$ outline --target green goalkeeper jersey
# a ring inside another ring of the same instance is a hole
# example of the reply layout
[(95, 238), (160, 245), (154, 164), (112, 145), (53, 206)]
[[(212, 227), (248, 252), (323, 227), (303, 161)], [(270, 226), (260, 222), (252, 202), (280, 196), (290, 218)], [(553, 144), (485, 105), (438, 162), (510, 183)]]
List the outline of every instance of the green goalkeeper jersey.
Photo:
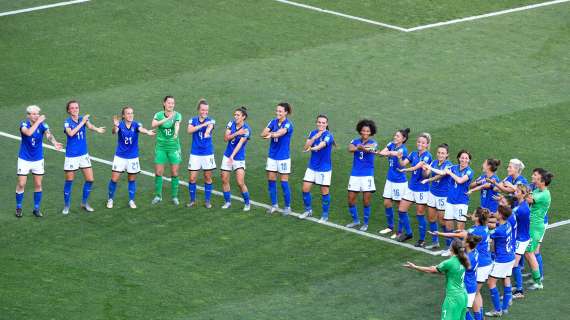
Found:
[(546, 188), (542, 191), (537, 188), (532, 192), (533, 200), (533, 204), (531, 208), (530, 220), (530, 224), (531, 228), (544, 228), (544, 223), (545, 217), (549, 209), (551, 202), (551, 198), (550, 191)]
[(446, 280), (446, 297), (453, 297), (466, 295), (466, 291), (465, 287), (464, 282), (465, 269), (456, 256), (452, 256), (452, 257), (442, 262), (436, 267), (439, 272), (445, 274)]
[[(181, 114), (175, 111), (175, 117), (171, 120), (167, 121), (158, 127), (156, 139), (156, 148), (167, 151), (174, 151), (180, 149), (180, 143), (178, 135), (175, 139), (175, 122), (181, 122), (182, 118)], [(164, 111), (160, 111), (162, 112), (157, 112), (154, 116), (154, 120), (160, 121), (167, 118)]]

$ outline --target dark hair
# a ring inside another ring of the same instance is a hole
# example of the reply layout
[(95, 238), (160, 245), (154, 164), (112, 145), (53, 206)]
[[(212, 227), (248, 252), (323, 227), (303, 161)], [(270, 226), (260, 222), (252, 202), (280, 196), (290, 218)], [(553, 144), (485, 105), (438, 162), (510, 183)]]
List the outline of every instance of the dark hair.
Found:
[(545, 184), (545, 186), (549, 186), (549, 185), (554, 177), (554, 175), (550, 172), (543, 168), (535, 168), (534, 170), (533, 168), (533, 173), (536, 172), (541, 176), (541, 182), (542, 180)]
[(486, 223), (489, 217), (490, 213), (488, 209), (480, 207), (478, 207), (473, 213), (479, 224), (479, 225), (484, 226)]
[(291, 115), (293, 111), (292, 108), (292, 107), (289, 103), (285, 102), (281, 102), (276, 105), (284, 108), (287, 113), (287, 115)]
[(134, 108), (132, 106), (126, 105), (128, 106), (125, 106), (122, 108), (121, 115), (124, 120), (124, 115), (126, 110), (128, 109), (132, 109), (134, 112)]
[[(410, 131), (410, 128), (406, 128), (404, 129), (400, 129), (396, 131), (399, 132), (400, 132), (404, 138), (403, 144), (404, 143), (406, 143), (408, 139)], [(429, 142), (428, 143), (429, 145)]]
[(449, 154), (449, 145), (445, 143), (443, 143), (439, 145), (438, 144), (437, 149), (441, 148), (445, 149), (448, 154)]
[(377, 129), (374, 121), (372, 120), (366, 119), (362, 119), (357, 123), (356, 130), (359, 134), (363, 128), (363, 127), (367, 127), (370, 129), (371, 133), (370, 135), (372, 136), (376, 134)]
[(496, 172), (501, 163), (501, 160), (498, 159), (488, 158), (486, 161), (492, 172)]
[[(327, 116), (323, 114), (319, 114), (317, 117), (317, 121), (319, 118), (323, 118), (327, 120), (327, 124), (326, 129), (328, 131), (330, 131), (328, 124), (328, 120), (329, 120)], [(337, 146), (336, 141), (333, 140), (333, 147), (336, 147)]]
[(504, 197), (507, 203), (511, 208), (515, 202), (516, 198), (512, 195), (508, 195), (504, 196)]
[(79, 107), (79, 102), (76, 100), (71, 100), (67, 102), (66, 105), (66, 112), (70, 113), (69, 112), (69, 109), (70, 105), (74, 103), (78, 104)]
[(482, 239), (482, 237), (477, 235), (471, 234), (473, 233), (468, 233), (467, 237), (465, 241), (468, 245), (471, 250), (473, 250)]
[(506, 220), (510, 217), (512, 213), (512, 209), (511, 208), (507, 206), (499, 205), (498, 210), (499, 215), (501, 215), (502, 216), (504, 220)]
[(199, 99), (197, 103), (197, 108), (195, 109), (199, 110), (200, 108), (200, 106), (204, 105), (209, 106), (209, 105), (206, 99), (202, 98), (200, 99)]
[(237, 108), (233, 111), (235, 112), (236, 111), (240, 112), (243, 115), (243, 117), (244, 115), (246, 120), (248, 116), (247, 111), (247, 107), (245, 106), (241, 106)]
[(465, 252), (465, 248), (462, 241), (456, 239), (451, 243), (451, 248), (452, 252), (456, 255), (462, 265), (463, 265), (465, 269), (469, 269), (470, 267), (470, 263), (468, 257), (467, 257)]
[(458, 161), (460, 157), (464, 153), (468, 155), (470, 161), (472, 159), (472, 155), (471, 154), (468, 150), (464, 149), (462, 149), (458, 152), (457, 157)]
[(167, 101), (169, 99), (174, 99), (174, 96), (170, 95), (168, 95), (163, 98), (163, 103)]

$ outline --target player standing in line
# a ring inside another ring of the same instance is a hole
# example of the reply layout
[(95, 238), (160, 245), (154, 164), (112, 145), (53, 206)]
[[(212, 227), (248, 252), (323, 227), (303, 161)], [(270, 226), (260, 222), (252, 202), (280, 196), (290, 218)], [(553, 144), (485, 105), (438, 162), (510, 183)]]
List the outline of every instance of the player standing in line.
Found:
[(250, 199), (248, 189), (245, 183), (245, 174), (246, 166), (245, 162), (246, 150), (246, 146), (250, 137), (251, 130), (249, 126), (245, 121), (248, 118), (247, 109), (244, 105), (234, 110), (234, 119), (227, 124), (224, 139), (228, 143), (221, 164), (221, 172), (222, 186), (225, 203), (222, 207), (222, 209), (230, 208), (231, 204), (230, 181), (230, 175), (231, 171), (235, 171), (235, 178), (244, 200), (244, 206), (243, 211), (250, 211)]
[(518, 159), (510, 159), (507, 169), (507, 177), (500, 182), (495, 184), (495, 186), (498, 190), (498, 191), (510, 194), (514, 196), (516, 190), (516, 186), (520, 184), (528, 185), (528, 181), (522, 176), (522, 172), (525, 167), (524, 163)]
[[(425, 240), (427, 225), (424, 215), (428, 199), (429, 185), (421, 183), (429, 174), (424, 169), (424, 164), (430, 164), (432, 161), (432, 156), (429, 150), (432, 136), (428, 133), (421, 133), (417, 139), (417, 146), (418, 150), (409, 154), (408, 157), (400, 161), (400, 165), (407, 166), (409, 163), (411, 167), (399, 170), (402, 172), (413, 172), (408, 182), (408, 186), (402, 200), (399, 205), (399, 213), (407, 216), (409, 208), (413, 202), (416, 204), (416, 217), (418, 222), (419, 234), (419, 238), (415, 245), (417, 247), (425, 247)], [(412, 238), (409, 234), (401, 234), (397, 241), (402, 242)]]
[[(515, 258), (512, 241), (514, 241), (512, 227), (508, 220), (512, 213), (511, 207), (501, 205), (498, 209), (498, 224), (496, 228), (490, 232), (490, 237), (493, 241), (494, 245), (495, 258), (491, 272), (489, 276), (488, 283), (494, 310), (485, 313), (486, 316), (493, 317), (499, 317), (508, 312), (508, 309), (512, 295), (510, 283), (510, 278), (508, 282), (509, 274), (512, 270)], [(498, 279), (503, 279), (504, 285), (503, 300), (501, 305), (500, 294), (496, 285)]]
[(85, 180), (83, 188), (81, 207), (88, 212), (93, 212), (94, 210), (87, 202), (89, 197), (94, 179), (93, 172), (87, 146), (86, 137), (86, 128), (101, 134), (105, 132), (105, 127), (96, 127), (89, 121), (90, 115), (79, 116), (80, 106), (78, 101), (72, 100), (66, 104), (67, 113), (71, 116), (64, 121), (64, 131), (67, 137), (66, 151), (64, 165), (65, 176), (64, 193), (64, 206), (62, 213), (65, 215), (69, 214), (72, 186), (76, 170), (81, 169)]
[(43, 140), (44, 134), (57, 150), (62, 149), (62, 144), (57, 141), (50, 131), (49, 127), (45, 121), (46, 117), (40, 114), (41, 109), (35, 105), (31, 105), (26, 108), (27, 119), (20, 122), (20, 130), (21, 140), (17, 166), (16, 205), (16, 217), (23, 217), (22, 206), (27, 177), (30, 173), (33, 175), (34, 185), (34, 205), (33, 214), (37, 217), (43, 217), (40, 210), (42, 195), (42, 181), (44, 173)]
[[(433, 176), (428, 179), (423, 180), (422, 184), (430, 183), (430, 190), (428, 196), (428, 217), (430, 232), (432, 235), (432, 244), (426, 246), (426, 249), (439, 249), (439, 239), (436, 232), (438, 229), (438, 223), (440, 224), (443, 232), (447, 232), (444, 221), (444, 213), (447, 200), (447, 196), (450, 185), (450, 176), (435, 173), (432, 168), (441, 173), (453, 165), (448, 159), (449, 153), (449, 146), (445, 143), (438, 146), (437, 151), (437, 159), (433, 160), (431, 164), (424, 164), (424, 169), (427, 175), (431, 174)], [(451, 243), (452, 238), (446, 238), (446, 247), (449, 247)]]
[[(394, 230), (394, 220), (393, 207), (394, 201), (398, 207), (407, 189), (407, 181), (406, 174), (399, 170), (404, 169), (399, 160), (408, 156), (408, 151), (405, 145), (408, 139), (410, 128), (397, 130), (392, 140), (384, 149), (378, 152), (379, 155), (387, 157), (389, 165), (383, 194), (385, 211), (387, 222), (387, 227), (379, 232), (381, 234), (388, 234)], [(397, 238), (402, 233), (402, 229), (405, 228), (406, 234), (404, 237), (411, 236), (412, 233), (408, 215), (403, 213), (399, 213), (398, 229), (396, 233), (391, 236), (391, 238)]]
[(490, 158), (484, 161), (482, 167), (482, 174), (470, 184), (467, 194), (470, 195), (474, 192), (480, 191), (480, 201), (481, 207), (488, 209), (491, 214), (488, 223), (490, 228), (495, 228), (497, 219), (496, 217), (499, 204), (496, 198), (498, 193), (495, 186), (500, 180), (496, 173), (497, 170), (501, 162), (500, 160)]
[(441, 320), (463, 320), (466, 316), (468, 298), (464, 282), (465, 270), (470, 268), (469, 258), (466, 255), (464, 246), (462, 241), (454, 240), (450, 248), (452, 253), (451, 257), (436, 266), (426, 267), (416, 265), (410, 262), (404, 263), (404, 267), (426, 273), (436, 273), (445, 274), (446, 278), (446, 293), (444, 302), (442, 306), (442, 311)]
[(196, 203), (196, 183), (199, 170), (202, 170), (204, 178), (205, 204), (205, 208), (211, 208), (212, 178), (212, 172), (216, 167), (212, 138), (212, 134), (215, 124), (215, 120), (209, 117), (209, 107), (208, 102), (204, 99), (200, 99), (197, 104), (197, 110), (200, 115), (190, 119), (188, 123), (187, 133), (192, 135), (192, 141), (188, 165), (189, 175), (189, 195), (190, 201), (186, 207), (194, 207)]
[(266, 167), (268, 183), (268, 190), (272, 206), (268, 211), (269, 215), (277, 212), (278, 208), (276, 179), (279, 174), (280, 177), (284, 200), (284, 206), (283, 215), (288, 215), (291, 211), (291, 192), (288, 180), (291, 169), (290, 144), (293, 131), (293, 124), (288, 118), (292, 113), (292, 106), (286, 102), (280, 102), (276, 108), (276, 118), (270, 121), (261, 134), (261, 137), (270, 141), (268, 156)]
[(543, 238), (545, 231), (545, 217), (550, 207), (551, 201), (551, 196), (548, 188), (553, 178), (553, 174), (542, 168), (537, 168), (533, 170), (532, 178), (532, 182), (536, 187), (527, 198), (528, 203), (531, 204), (530, 225), (530, 243), (526, 250), (525, 255), (526, 260), (529, 262), (532, 272), (532, 277), (535, 283), (528, 289), (530, 290), (543, 289), (539, 264), (535, 255), (539, 248), (541, 239)]
[[(541, 275), (541, 282), (544, 278), (543, 263), (543, 259), (541, 253), (541, 247), (544, 236), (544, 233), (539, 242), (537, 249), (536, 248), (535, 255), (536, 259), (539, 266), (539, 270)], [(544, 220), (545, 232), (547, 228), (548, 224), (548, 209), (545, 214)], [(536, 187), (534, 184), (530, 184), (530, 189), (533, 191)], [(541, 168), (534, 168), (533, 173), (538, 170)], [(531, 278), (528, 282), (532, 284), (534, 282)]]
[(330, 202), (329, 188), (331, 183), (332, 171), (332, 161), (331, 159), (332, 147), (336, 145), (333, 136), (329, 131), (327, 115), (318, 115), (316, 122), (316, 129), (310, 132), (304, 147), (304, 152), (311, 152), (309, 163), (303, 179), (303, 199), (305, 212), (299, 216), (300, 220), (312, 215), (311, 195), (310, 191), (313, 184), (319, 185), (321, 189), (322, 205), (322, 215), (320, 221), (328, 221)]
[(377, 146), (377, 142), (371, 138), (377, 131), (374, 121), (366, 119), (362, 119), (357, 123), (356, 130), (360, 135), (360, 137), (351, 141), (348, 146), (348, 152), (353, 153), (353, 160), (352, 169), (348, 185), (348, 207), (353, 221), (345, 226), (349, 228), (353, 228), (360, 225), (360, 221), (356, 204), (358, 193), (362, 192), (363, 198), (363, 223), (359, 230), (367, 232), (370, 215), (370, 202), (372, 193), (376, 191), (374, 179), (374, 163)]
[(481, 237), (471, 234), (469, 234), (466, 236), (464, 245), (470, 262), (470, 267), (466, 270), (465, 275), (464, 281), (468, 297), (466, 316), (465, 320), (481, 319), (476, 317), (474, 318), (469, 309), (472, 309), (476, 312), (480, 312), (480, 307), (475, 308), (474, 304), (477, 291), (477, 280), (478, 256), (478, 252), (476, 248), (478, 244), (481, 240)]
[(528, 186), (524, 184), (518, 184), (515, 194), (518, 205), (513, 209), (513, 213), (516, 217), (517, 227), (516, 237), (515, 262), (512, 272), (517, 286), (515, 291), (513, 294), (513, 299), (519, 299), (524, 298), (523, 283), (522, 271), (519, 265), (520, 260), (524, 257), (525, 252), (530, 242), (530, 208), (526, 200), (530, 190)]
[(112, 175), (108, 185), (108, 199), (106, 207), (110, 209), (113, 208), (114, 197), (118, 180), (119, 180), (122, 173), (126, 171), (128, 176), (128, 188), (129, 200), (128, 204), (130, 208), (135, 209), (136, 177), (140, 171), (139, 152), (138, 142), (139, 132), (146, 134), (149, 136), (155, 136), (154, 130), (148, 130), (144, 128), (140, 122), (134, 120), (134, 108), (130, 106), (126, 106), (122, 108), (121, 117), (113, 116), (113, 126), (112, 133), (117, 135), (117, 146), (112, 166)]
[(175, 206), (179, 205), (178, 193), (179, 187), (179, 178), (178, 176), (179, 166), (182, 160), (181, 155), (181, 150), (179, 136), (180, 123), (182, 119), (181, 114), (175, 111), (175, 100), (173, 96), (165, 96), (163, 100), (163, 111), (155, 113), (151, 124), (152, 128), (157, 128), (155, 152), (155, 194), (151, 204), (155, 205), (162, 201), (163, 177), (166, 162), (170, 164), (171, 172), (172, 200)]

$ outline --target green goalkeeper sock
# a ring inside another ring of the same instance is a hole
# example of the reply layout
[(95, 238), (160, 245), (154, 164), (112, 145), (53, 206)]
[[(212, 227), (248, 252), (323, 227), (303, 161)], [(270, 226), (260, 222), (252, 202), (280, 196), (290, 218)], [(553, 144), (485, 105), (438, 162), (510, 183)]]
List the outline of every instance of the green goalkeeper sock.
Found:
[(535, 283), (540, 284), (541, 284), (541, 277), (540, 270), (532, 270), (532, 277)]
[(163, 179), (163, 177), (161, 176), (155, 176), (155, 196), (161, 198), (162, 198)]
[(179, 188), (179, 178), (178, 176), (175, 176), (171, 177), (172, 194), (172, 198), (178, 198)]

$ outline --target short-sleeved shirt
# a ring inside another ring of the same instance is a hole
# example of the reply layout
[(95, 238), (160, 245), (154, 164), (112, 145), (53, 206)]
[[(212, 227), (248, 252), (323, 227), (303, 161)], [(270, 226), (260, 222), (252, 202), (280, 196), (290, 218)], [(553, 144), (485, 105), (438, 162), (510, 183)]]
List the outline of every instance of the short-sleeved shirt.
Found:
[[(432, 182), (430, 186), (430, 191), (434, 196), (439, 197), (447, 197), (452, 179), (449, 175), (445, 175), (440, 179)], [(443, 171), (448, 168), (450, 168), (454, 165), (448, 160), (446, 160), (440, 164), (438, 160), (433, 160), (430, 167)], [(432, 172), (432, 177), (437, 176), (436, 172)]]
[(117, 146), (116, 150), (115, 155), (124, 159), (131, 159), (139, 157), (139, 151), (138, 142), (140, 123), (136, 121), (132, 121), (130, 127), (127, 126), (124, 120), (119, 123), (117, 134)]
[(82, 156), (88, 153), (86, 138), (86, 132), (87, 122), (77, 131), (75, 135), (71, 136), (67, 135), (66, 129), (74, 130), (78, 126), (80, 125), (83, 119), (83, 116), (79, 116), (77, 122), (70, 117), (65, 120), (64, 125), (64, 131), (67, 137), (66, 152), (65, 157), (75, 157)]
[[(353, 163), (351, 172), (351, 176), (374, 176), (374, 167), (375, 153), (367, 152), (358, 150), (354, 152), (353, 159)], [(375, 150), (377, 149), (377, 142), (372, 139), (368, 139), (364, 144), (360, 137), (351, 141), (350, 144), (355, 145), (353, 146), (363, 145), (367, 148)]]
[(43, 159), (43, 136), (46, 131), (49, 130), (49, 126), (43, 122), (38, 125), (37, 129), (33, 132), (31, 136), (25, 135), (22, 131), (23, 128), (28, 129), (32, 127), (32, 123), (28, 120), (23, 120), (20, 124), (21, 144), (20, 142), (19, 158), (23, 160), (30, 161), (37, 161)]
[(512, 241), (514, 240), (512, 236), (512, 228), (510, 223), (506, 222), (502, 224), (497, 226), (490, 234), (490, 238), (494, 240), (495, 254), (495, 261), (499, 263), (504, 263), (513, 261), (515, 259), (515, 255), (513, 249)]
[[(516, 186), (520, 184), (526, 185), (529, 186), (529, 184), (526, 178), (525, 178), (521, 175), (520, 175), (515, 179), (514, 180), (512, 176), (508, 176), (501, 181), (506, 182), (508, 182)], [(518, 203), (516, 199), (515, 200), (513, 204), (513, 208), (518, 205)], [(514, 193), (511, 193), (511, 196), (514, 196)]]
[(436, 267), (439, 272), (445, 274), (446, 278), (446, 296), (454, 296), (458, 295), (465, 294), (466, 290), (465, 289), (464, 279), (465, 269), (456, 256), (453, 256), (448, 259), (442, 262)]
[(275, 160), (283, 160), (290, 159), (290, 145), (291, 139), (293, 132), (293, 123), (287, 118), (279, 124), (279, 120), (275, 118), (268, 123), (266, 127), (270, 129), (270, 132), (276, 132), (282, 129), (286, 129), (286, 133), (282, 136), (277, 138), (270, 138), (270, 144), (268, 154), (268, 158)]
[[(168, 151), (173, 151), (180, 150), (180, 142), (179, 137), (174, 138), (175, 134), (175, 126), (176, 122), (180, 122), (182, 118), (181, 114), (175, 111), (174, 112), (175, 114), (173, 120), (169, 120), (157, 127), (156, 144), (156, 148), (161, 150)], [(160, 111), (155, 114), (153, 118), (154, 120), (161, 121), (167, 117), (164, 111)]]
[[(312, 170), (319, 172), (327, 172), (332, 170), (332, 161), (331, 157), (334, 140), (333, 135), (326, 129), (319, 138), (314, 141), (311, 147), (315, 147), (319, 145), (323, 142), (327, 145), (325, 147), (317, 151), (311, 151), (311, 155), (308, 167)], [(312, 139), (318, 132), (318, 130), (314, 130), (310, 132), (308, 139)]]
[[(387, 180), (391, 182), (399, 183), (406, 182), (407, 180), (405, 172), (400, 172), (399, 169), (404, 169), (404, 166), (401, 166), (399, 160), (397, 156), (389, 156), (388, 159), (388, 166), (389, 164), (387, 175)], [(389, 142), (386, 147), (390, 151), (402, 151), (402, 158), (408, 158), (408, 151), (404, 143), (398, 146), (393, 142)]]
[[(488, 189), (482, 189), (480, 195), (480, 199), (481, 207), (487, 209), (491, 212), (497, 212), (498, 206), (498, 201), (493, 198), (499, 193), (492, 187)], [(487, 174), (483, 174), (477, 178), (476, 181), (483, 181), (487, 178)], [(498, 176), (494, 174), (489, 178), (495, 181), (499, 182), (500, 180)], [(484, 185), (492, 185), (487, 182), (483, 182)]]
[(513, 209), (513, 214), (516, 215), (517, 227), (516, 240), (522, 242), (526, 241), (530, 239), (530, 207), (526, 201), (522, 201), (518, 206)]
[(455, 180), (451, 179), (451, 185), (448, 193), (447, 202), (451, 204), (469, 204), (469, 197), (466, 193), (473, 178), (473, 170), (469, 167), (467, 167), (462, 170), (460, 169), (460, 165), (454, 165), (450, 169), (454, 174), (460, 178), (464, 176), (468, 176), (468, 179), (464, 183), (458, 184)]
[[(408, 186), (411, 191), (418, 192), (422, 192), (429, 191), (429, 184), (422, 184), (421, 181), (424, 180), (423, 172), (423, 168), (418, 169), (413, 171), (408, 182)], [(410, 167), (416, 166), (418, 163), (423, 162), (427, 164), (431, 164), (432, 160), (432, 154), (428, 151), (424, 151), (421, 155), (418, 151), (414, 151), (409, 154), (407, 158), (410, 163)]]
[(544, 228), (545, 217), (550, 207), (551, 201), (551, 196), (550, 192), (547, 187), (542, 191), (537, 188), (532, 192), (533, 200), (533, 205), (531, 206), (530, 223), (531, 228)]
[(236, 123), (233, 120), (227, 123), (226, 129), (230, 129), (230, 134), (233, 134), (238, 131), (242, 129), (242, 128), (246, 130), (246, 133), (234, 137), (232, 140), (228, 141), (226, 149), (223, 155), (229, 158), (231, 156), (239, 142), (242, 138), (246, 139), (234, 157), (234, 160), (242, 161), (245, 160), (246, 152), (246, 146), (250, 138), (251, 130), (248, 124), (245, 121), (241, 127), (237, 127)]
[[(213, 129), (209, 136), (206, 137), (206, 133), (208, 126), (205, 126), (192, 133), (192, 142), (191, 147), (190, 154), (200, 156), (206, 156), (214, 154), (214, 150), (212, 140)], [(193, 126), (198, 126), (206, 122), (210, 121), (214, 122), (213, 118), (207, 117), (201, 121), (198, 116), (190, 119), (188, 123)]]
[(479, 267), (484, 267), (492, 264), (492, 259), (489, 247), (490, 247), (489, 240), (489, 230), (487, 226), (474, 226), (468, 230), (468, 233), (481, 237), (481, 241), (477, 245), (476, 249), (478, 253), (478, 263)]
[(470, 268), (465, 271), (465, 276), (464, 280), (467, 293), (475, 293), (477, 289), (477, 278), (478, 256), (478, 252), (475, 248), (474, 250), (469, 251), (468, 256), (470, 263)]

